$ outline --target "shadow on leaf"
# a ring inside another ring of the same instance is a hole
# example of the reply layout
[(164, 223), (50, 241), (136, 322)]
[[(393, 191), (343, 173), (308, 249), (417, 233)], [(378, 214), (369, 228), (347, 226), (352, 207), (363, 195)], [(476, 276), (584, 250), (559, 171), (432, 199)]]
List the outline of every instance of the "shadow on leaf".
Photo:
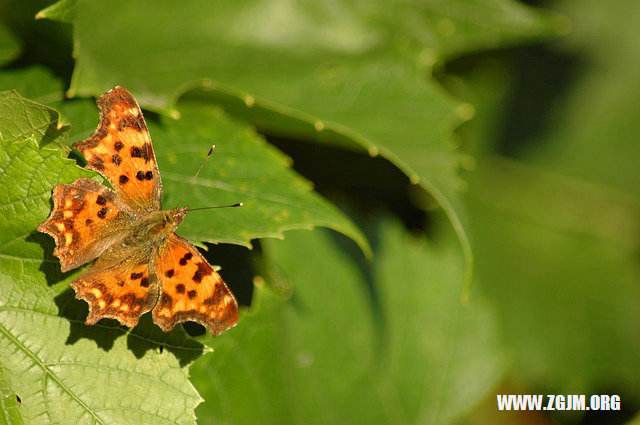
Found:
[(162, 353), (166, 350), (175, 356), (178, 360), (181, 366), (186, 366), (203, 354), (203, 345), (200, 343), (190, 338), (182, 327), (178, 326), (170, 332), (166, 333), (153, 323), (150, 314), (145, 314), (140, 320), (139, 324), (128, 334), (127, 341), (128, 347), (138, 359), (145, 355), (148, 350), (157, 350)]
[(53, 254), (53, 252), (55, 245), (53, 238), (43, 233), (34, 230), (25, 240), (30, 243), (35, 243), (41, 246), (44, 257), (39, 269), (45, 276), (48, 285), (51, 286), (65, 279), (73, 273), (74, 271), (63, 273), (60, 269), (60, 265), (58, 259)]
[[(337, 249), (346, 255), (356, 265), (358, 270), (362, 277), (361, 280), (364, 285), (364, 289), (367, 295), (376, 334), (376, 340), (377, 346), (375, 352), (377, 354), (383, 353), (387, 342), (387, 336), (386, 319), (384, 313), (383, 302), (375, 277), (374, 264), (363, 256), (357, 247), (347, 239), (338, 234), (331, 232), (330, 236)], [(364, 230), (366, 235), (372, 246), (374, 253), (378, 251), (378, 230), (376, 225), (360, 221), (359, 225)]]
[(372, 216), (378, 212), (390, 213), (400, 218), (409, 231), (416, 233), (425, 233), (432, 238), (436, 230), (429, 214), (421, 206), (416, 204), (415, 199), (419, 197), (426, 203), (435, 207), (437, 203), (431, 198), (429, 194), (418, 189), (405, 174), (389, 161), (379, 156), (373, 158), (368, 155), (334, 146), (307, 142), (300, 140), (281, 137), (267, 137), (269, 141), (293, 160), (293, 169), (314, 184), (314, 190), (344, 209), (366, 216)]
[(65, 344), (72, 345), (82, 339), (88, 339), (94, 341), (98, 347), (105, 351), (110, 351), (119, 337), (127, 336), (127, 347), (137, 358), (141, 358), (150, 350), (156, 350), (162, 353), (166, 350), (175, 356), (182, 367), (191, 363), (203, 353), (203, 345), (196, 341), (191, 339), (181, 327), (177, 327), (170, 332), (165, 333), (152, 322), (150, 314), (144, 314), (139, 323), (134, 329), (130, 330), (126, 327), (119, 325), (117, 321), (109, 319), (103, 319), (98, 324), (91, 326), (85, 325), (84, 321), (88, 313), (88, 308), (86, 303), (75, 298), (73, 290), (69, 289), (54, 298), (59, 310), (59, 315), (69, 320), (70, 324), (70, 332)]
[(59, 128), (58, 123), (59, 115), (57, 111), (51, 110), (50, 113), (51, 124), (47, 128), (43, 137), (40, 143), (40, 147), (46, 146), (46, 145), (59, 139), (64, 133), (68, 131), (68, 127)]
[(116, 321), (112, 320), (103, 320), (95, 326), (88, 326), (83, 323), (88, 313), (88, 308), (86, 303), (75, 298), (73, 289), (68, 289), (55, 298), (55, 302), (58, 307), (59, 315), (70, 320), (70, 332), (66, 344), (72, 345), (82, 338), (93, 340), (99, 348), (108, 351), (112, 349), (115, 341), (118, 337), (126, 333), (127, 328), (118, 325)]

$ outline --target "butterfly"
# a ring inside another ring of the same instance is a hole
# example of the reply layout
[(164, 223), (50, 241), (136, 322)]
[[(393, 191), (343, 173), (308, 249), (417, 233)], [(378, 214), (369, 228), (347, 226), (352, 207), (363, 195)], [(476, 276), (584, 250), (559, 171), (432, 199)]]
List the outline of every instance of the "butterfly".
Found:
[(188, 208), (161, 209), (162, 183), (150, 136), (138, 103), (126, 89), (117, 86), (97, 99), (101, 120), (94, 134), (73, 146), (85, 156), (88, 168), (98, 172), (110, 182), (113, 190), (91, 179), (81, 178), (70, 184), (58, 184), (53, 191), (53, 208), (49, 217), (37, 229), (55, 238), (54, 256), (58, 256), (63, 273), (95, 260), (88, 270), (71, 283), (77, 297), (90, 305), (85, 324), (92, 325), (103, 318), (112, 318), (129, 327), (135, 327), (141, 315), (151, 310), (153, 321), (166, 333), (180, 322), (198, 321), (216, 335), (234, 326), (238, 318), (238, 304), (221, 277), (194, 246), (176, 234), (175, 230), (188, 212)]

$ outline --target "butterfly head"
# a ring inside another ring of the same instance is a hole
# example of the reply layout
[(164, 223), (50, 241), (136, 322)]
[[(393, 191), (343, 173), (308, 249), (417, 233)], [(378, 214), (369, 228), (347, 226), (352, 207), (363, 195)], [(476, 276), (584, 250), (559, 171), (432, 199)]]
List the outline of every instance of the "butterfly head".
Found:
[(173, 232), (183, 220), (186, 215), (189, 209), (185, 207), (179, 207), (166, 211), (165, 212), (164, 223), (166, 228), (170, 231)]
[(153, 238), (164, 238), (174, 232), (186, 215), (188, 208), (175, 208), (175, 209), (159, 211), (151, 214), (148, 217), (133, 235), (133, 240), (140, 241), (146, 240), (150, 236)]

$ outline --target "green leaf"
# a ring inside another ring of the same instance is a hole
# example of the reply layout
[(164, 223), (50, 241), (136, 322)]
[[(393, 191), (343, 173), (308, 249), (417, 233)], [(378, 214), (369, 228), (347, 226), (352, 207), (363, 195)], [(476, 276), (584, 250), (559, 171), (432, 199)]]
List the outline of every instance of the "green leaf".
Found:
[(71, 25), (61, 25), (57, 22), (38, 20), (34, 19), (37, 12), (50, 1), (24, 0), (5, 0), (0, 3), (0, 22), (7, 27), (18, 41), (21, 47), (21, 54), (18, 61), (14, 61), (12, 68), (29, 64), (38, 64), (46, 66), (57, 74), (67, 79), (73, 67), (73, 61), (71, 56), (72, 42)]
[(48, 19), (66, 23), (73, 23), (75, 16), (77, 4), (77, 0), (61, 0), (40, 11), (36, 15), (36, 19)]
[(0, 23), (0, 65), (3, 65), (15, 59), (19, 55), (20, 51), (20, 45), (18, 41), (8, 28), (4, 25)]
[(46, 68), (39, 66), (32, 66), (27, 68), (4, 70), (0, 73), (0, 90), (14, 90), (23, 96), (37, 102), (51, 105), (63, 100), (64, 94), (64, 90), (62, 82), (55, 78)]
[[(79, 2), (74, 20), (78, 62), (70, 91), (82, 95), (96, 95), (118, 82), (144, 92), (143, 103), (158, 110), (169, 110), (185, 84), (208, 78), (227, 88), (263, 95), (264, 99), (309, 115), (325, 101), (287, 88), (286, 83), (293, 82), (315, 88), (317, 80), (333, 89), (331, 94), (344, 96), (343, 109), (352, 110), (358, 106), (358, 93), (363, 86), (351, 86), (351, 93), (341, 93), (341, 83), (346, 73), (354, 81), (361, 65), (369, 66), (371, 74), (388, 64), (375, 62), (389, 57), (398, 68), (414, 68), (423, 49), (430, 48), (445, 56), (481, 49), (495, 48), (525, 39), (546, 37), (559, 34), (558, 19), (566, 26), (563, 20), (508, 0), (457, 0), (444, 5), (436, 0), (419, 4), (403, 3), (391, 9), (386, 2), (322, 4), (248, 1), (242, 7), (224, 2), (209, 2), (204, 9), (195, 3), (178, 6), (170, 2), (139, 2), (131, 8), (121, 8), (111, 2)], [(130, 33), (112, 32), (99, 23), (105, 11), (112, 6), (122, 12), (112, 17), (111, 28), (135, 28), (137, 49), (120, 50), (119, 46), (126, 45)], [(163, 31), (158, 32), (151, 21), (142, 19), (148, 12), (153, 7)], [(389, 112), (401, 96), (378, 100)], [(164, 58), (167, 53), (178, 54), (182, 61), (172, 61), (171, 67)], [(396, 69), (383, 79), (394, 82)], [(409, 45), (409, 56), (404, 56), (404, 44)], [(137, 63), (146, 63), (144, 69), (137, 67)], [(169, 68), (174, 69), (172, 73), (163, 72)], [(393, 54), (402, 52), (403, 58)], [(364, 129), (355, 127), (358, 133)]]
[(532, 8), (516, 1), (506, 0), (456, 0), (452, 1), (430, 0), (417, 2), (394, 1), (390, 7), (389, 2), (368, 2), (360, 4), (354, 3), (368, 18), (368, 22), (373, 23), (384, 31), (385, 37), (400, 48), (410, 46), (418, 52), (418, 57), (421, 63), (427, 66), (431, 66), (448, 61), (459, 56), (483, 50), (491, 50), (524, 43), (542, 40), (564, 34), (569, 30), (569, 23), (565, 17), (545, 10)]
[[(302, 423), (333, 422), (329, 419), (347, 413), (346, 407), (355, 400), (348, 390), (367, 373), (373, 359), (373, 324), (365, 295), (359, 286), (361, 277), (357, 265), (336, 250), (330, 239), (331, 233), (324, 231), (290, 232), (283, 242), (268, 241), (267, 248), (274, 246), (288, 250), (281, 256), (274, 257), (273, 262), (300, 279), (296, 283), (321, 283), (316, 294), (296, 294), (291, 302), (286, 302), (262, 285), (257, 287), (251, 311), (242, 316), (239, 326), (230, 331), (224, 341), (211, 339), (205, 340), (215, 349), (214, 354), (206, 356), (191, 367), (192, 380), (206, 401), (198, 410), (199, 423), (212, 423)], [(341, 344), (334, 343), (340, 329)], [(315, 406), (309, 403), (308, 397), (316, 398)], [(329, 409), (327, 404), (332, 401), (338, 403)], [(298, 274), (306, 261), (309, 266)], [(345, 320), (347, 315), (360, 321)], [(317, 351), (318, 347), (324, 347), (321, 353)], [(353, 422), (344, 417), (343, 422)]]
[[(447, 8), (437, 2), (421, 7), (401, 6), (397, 14), (389, 14), (386, 1), (367, 6), (347, 2), (328, 5), (314, 3), (248, 2), (242, 6), (226, 2), (210, 2), (204, 7), (195, 3), (183, 5), (167, 2), (124, 4), (80, 2), (75, 20), (76, 56), (77, 62), (69, 92), (73, 95), (95, 95), (117, 83), (137, 91), (144, 106), (161, 111), (171, 111), (176, 98), (188, 87), (200, 84), (208, 87), (211, 100), (219, 101), (269, 130), (298, 137), (310, 137), (340, 142), (389, 159), (406, 173), (413, 183), (420, 183), (444, 208), (460, 239), (470, 268), (471, 250), (458, 212), (455, 192), (461, 186), (456, 175), (460, 159), (451, 140), (451, 130), (462, 120), (470, 118), (472, 111), (448, 98), (433, 80), (426, 77), (435, 60), (425, 59), (425, 50), (437, 48), (445, 55), (480, 47), (495, 47), (515, 39), (536, 37), (548, 31), (547, 18), (505, 0), (474, 2), (472, 9), (463, 0)], [(111, 16), (109, 25), (103, 25), (103, 17), (114, 8), (121, 12)], [(135, 28), (136, 49), (121, 49), (129, 43)], [(150, 8), (158, 13), (153, 20), (145, 19)]]
[[(268, 144), (248, 126), (229, 118), (220, 110), (209, 107), (190, 107), (186, 105), (180, 108), (181, 120), (162, 119), (159, 125), (150, 127), (153, 136), (166, 195), (165, 202), (166, 207), (177, 205), (180, 198), (184, 204), (194, 207), (202, 207), (243, 202), (244, 206), (240, 209), (190, 213), (180, 228), (180, 232), (197, 241), (235, 243), (250, 246), (250, 239), (269, 237), (283, 237), (282, 231), (320, 226), (334, 229), (353, 239), (366, 253), (370, 253), (368, 242), (355, 225), (335, 207), (314, 192), (311, 185), (288, 169), (290, 161), (276, 149)], [(217, 145), (214, 156), (196, 179), (191, 178), (202, 162), (211, 143)]]
[(293, 295), (288, 299), (282, 298), (263, 285), (258, 285), (252, 309), (242, 316), (240, 326), (232, 330), (224, 340), (204, 339), (216, 352), (197, 361), (191, 368), (192, 380), (206, 400), (198, 409), (198, 418), (201, 423), (386, 423), (448, 423), (464, 414), (491, 389), (501, 375), (503, 359), (495, 336), (494, 321), (484, 302), (477, 298), (467, 307), (459, 303), (459, 286), (462, 263), (453, 243), (438, 248), (423, 238), (415, 238), (407, 234), (396, 223), (384, 222), (377, 233), (378, 247), (375, 264), (358, 262), (343, 240), (326, 231), (307, 234), (293, 232), (283, 241), (268, 241), (264, 247), (274, 284), (293, 287)]
[(473, 296), (466, 305), (460, 302), (461, 287), (464, 283), (462, 277), (464, 268), (451, 237), (447, 235), (440, 240), (441, 246), (431, 242), (425, 237), (416, 237), (404, 231), (398, 223), (385, 223), (380, 231), (379, 267), (373, 269), (379, 280), (379, 298), (383, 308), (383, 317), (387, 318), (388, 339), (384, 342), (390, 347), (388, 353), (389, 384), (395, 388), (396, 394), (393, 399), (403, 407), (407, 420), (416, 423), (448, 423), (466, 414), (474, 404), (489, 395), (502, 376), (505, 360), (498, 334), (494, 315), (490, 305), (482, 296)]
[(19, 402), (15, 393), (12, 389), (6, 375), (5, 371), (0, 367), (0, 425), (22, 425), (24, 422), (20, 410)]
[(611, 386), (640, 392), (640, 372), (637, 367), (640, 344), (633, 336), (640, 332), (640, 312), (637, 307), (640, 291), (640, 276), (635, 259), (638, 248), (637, 236), (640, 232), (640, 206), (604, 188), (500, 159), (486, 159), (478, 162), (478, 171), (470, 186), (469, 210), (473, 218), (471, 225), (474, 243), (483, 254), (477, 258), (478, 287), (496, 304), (506, 341), (513, 351), (515, 382), (526, 385), (543, 385), (555, 392), (574, 391), (587, 393)]
[(32, 143), (40, 143), (44, 145), (53, 141), (60, 137), (62, 132), (57, 125), (58, 113), (54, 110), (38, 104), (28, 99), (24, 98), (14, 91), (5, 91), (0, 93), (2, 97), (2, 103), (0, 103), (0, 142), (10, 144), (16, 142), (28, 141)]
[[(550, 63), (542, 63), (540, 51), (535, 50), (536, 78), (518, 82), (519, 71), (495, 59), (480, 59), (457, 79), (459, 92), (473, 102), (478, 112), (477, 118), (460, 133), (466, 145), (476, 144), (477, 170), (471, 174), (466, 202), (472, 239), (479, 254), (476, 258), (476, 288), (494, 302), (505, 344), (513, 355), (513, 365), (508, 382), (525, 392), (588, 393), (607, 388), (624, 388), (625, 394), (638, 394), (640, 375), (637, 367), (640, 345), (633, 336), (640, 332), (640, 313), (637, 307), (640, 278), (637, 263), (640, 205), (635, 197), (610, 186), (573, 176), (574, 167), (560, 168), (559, 158), (550, 155), (546, 164), (538, 163), (542, 153), (565, 149), (568, 126), (580, 129), (574, 136), (580, 141), (583, 126), (594, 126), (593, 120), (583, 121), (579, 113), (575, 122), (572, 108), (553, 118), (554, 126), (547, 123), (513, 135), (503, 135), (505, 120), (514, 120), (516, 126), (526, 126), (534, 114), (529, 87), (539, 96), (540, 108), (562, 112), (540, 92), (548, 84), (549, 66), (553, 69), (563, 60), (554, 55), (547, 57)], [(622, 162), (635, 155), (638, 148), (623, 150), (610, 146), (613, 151), (599, 147), (601, 154), (592, 161), (614, 154)], [(521, 90), (529, 116), (505, 108), (516, 95)], [(496, 155), (496, 151), (506, 150), (505, 146), (516, 150), (517, 160)], [(607, 169), (612, 177), (624, 172), (624, 167)], [(570, 98), (591, 95), (585, 92), (574, 93), (564, 90)], [(552, 87), (552, 98), (556, 99), (558, 87)], [(531, 63), (527, 61), (524, 65), (528, 75)], [(574, 158), (567, 158), (568, 165), (575, 164)], [(586, 141), (581, 149), (592, 149)], [(555, 170), (550, 172), (546, 165), (551, 164)], [(620, 107), (612, 102), (610, 108)]]
[[(234, 112), (257, 123), (258, 127), (274, 133), (300, 137), (318, 138), (322, 141), (335, 141), (349, 149), (364, 149), (371, 156), (381, 155), (390, 160), (404, 172), (412, 183), (426, 189), (445, 211), (457, 232), (466, 255), (469, 269), (472, 260), (471, 251), (457, 207), (457, 192), (462, 184), (456, 173), (461, 159), (450, 139), (452, 130), (466, 112), (465, 108), (456, 108), (453, 101), (448, 97), (430, 80), (426, 80), (419, 69), (408, 67), (391, 56), (370, 55), (364, 58), (336, 58), (318, 65), (316, 57), (295, 60), (290, 69), (273, 72), (269, 57), (282, 53), (254, 48), (248, 53), (239, 51), (231, 58), (233, 50), (225, 49), (213, 55), (231, 68), (220, 71), (226, 75), (234, 75), (234, 84), (250, 92), (235, 91), (236, 97), (235, 103), (224, 88), (222, 97), (215, 89), (193, 94), (196, 100), (221, 102)], [(270, 109), (303, 122), (291, 126), (291, 119), (276, 118)], [(255, 60), (242, 66), (251, 75), (243, 75), (232, 67), (240, 67), (240, 61)], [(249, 110), (249, 116), (238, 109), (248, 110), (245, 104), (249, 98), (255, 103)], [(277, 63), (289, 63), (289, 58), (281, 57)], [(246, 84), (240, 85), (243, 78), (247, 79)], [(257, 74), (268, 77), (257, 79)], [(270, 99), (279, 99), (277, 104)]]
[[(0, 97), (0, 185), (3, 189), (0, 198), (0, 366), (3, 388), (10, 382), (10, 391), (20, 397), (19, 414), (28, 423), (40, 424), (69, 423), (126, 424), (195, 423), (194, 408), (201, 400), (188, 380), (185, 366), (202, 351), (202, 346), (189, 340), (179, 331), (166, 335), (156, 329), (143, 325), (128, 333), (120, 327), (103, 323), (92, 328), (81, 325), (87, 309), (83, 303), (72, 299), (70, 291), (61, 293), (48, 285), (69, 280), (69, 275), (61, 276), (56, 260), (51, 258), (52, 240), (34, 229), (49, 214), (51, 190), (54, 184), (68, 182), (89, 174), (64, 157), (58, 144), (64, 141), (66, 134), (58, 129), (57, 113), (53, 110), (23, 98), (13, 92), (1, 92)], [(15, 407), (2, 407), (1, 415), (12, 414), (15, 418)], [(6, 391), (2, 391), (2, 401), (6, 400)], [(158, 351), (161, 344), (168, 349)]]
[(519, 44), (534, 42), (556, 37), (567, 34), (570, 30), (570, 21), (564, 16), (546, 10), (533, 8), (517, 1), (503, 0), (466, 0), (453, 2), (437, 1), (426, 7), (430, 13), (430, 26), (436, 29), (438, 50), (442, 52), (445, 60), (450, 60), (455, 57), (481, 50), (493, 50)]
[[(640, 83), (637, 76), (640, 71), (640, 53), (634, 28), (640, 11), (640, 3), (632, 0), (618, 1), (613, 5), (595, 1), (576, 2), (560, 1), (557, 7), (573, 20), (575, 29), (556, 49), (552, 70), (557, 69), (559, 63), (565, 64), (566, 73), (573, 79), (564, 81), (564, 87), (560, 82), (550, 88), (551, 93), (545, 98), (540, 97), (540, 102), (547, 102), (541, 110), (553, 113), (543, 115), (550, 130), (529, 138), (521, 137), (524, 147), (517, 153), (526, 157), (527, 161), (540, 167), (561, 174), (574, 176), (583, 180), (608, 186), (626, 193), (640, 200), (640, 174), (637, 167), (638, 147), (638, 115), (635, 111), (640, 93)], [(562, 99), (556, 99), (556, 92), (566, 93)]]

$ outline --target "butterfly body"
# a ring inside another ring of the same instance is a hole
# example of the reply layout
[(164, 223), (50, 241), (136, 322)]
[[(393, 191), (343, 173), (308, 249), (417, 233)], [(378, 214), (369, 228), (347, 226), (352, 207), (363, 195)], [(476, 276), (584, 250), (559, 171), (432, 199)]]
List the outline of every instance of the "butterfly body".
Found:
[(161, 246), (169, 235), (173, 233), (185, 217), (188, 210), (187, 208), (176, 208), (176, 209), (151, 212), (145, 215), (133, 219), (130, 230), (127, 237), (124, 242), (129, 246), (134, 246), (148, 244), (155, 246)]
[(86, 324), (93, 324), (103, 318), (113, 318), (130, 327), (135, 326), (143, 313), (151, 311), (155, 323), (167, 332), (177, 323), (192, 320), (203, 324), (215, 335), (237, 324), (237, 302), (220, 276), (193, 245), (174, 233), (186, 215), (188, 208), (160, 209), (162, 184), (151, 142), (141, 111), (134, 98), (124, 88), (116, 87), (98, 99), (101, 115), (100, 123), (94, 135), (74, 146), (84, 154), (89, 167), (110, 180), (113, 190), (91, 179), (80, 179), (69, 185), (56, 185), (53, 194), (54, 207), (50, 217), (37, 228), (54, 237), (56, 244), (54, 255), (59, 257), (63, 272), (78, 267), (95, 259), (90, 268), (71, 284), (79, 298), (90, 304)]

